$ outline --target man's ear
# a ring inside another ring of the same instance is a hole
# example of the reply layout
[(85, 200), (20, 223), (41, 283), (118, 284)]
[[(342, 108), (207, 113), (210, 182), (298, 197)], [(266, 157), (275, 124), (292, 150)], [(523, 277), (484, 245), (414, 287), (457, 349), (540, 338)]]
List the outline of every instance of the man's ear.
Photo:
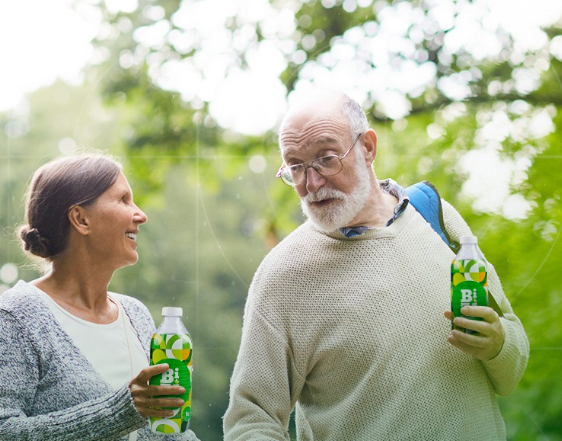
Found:
[(362, 142), (365, 149), (365, 160), (370, 166), (374, 162), (377, 152), (377, 135), (373, 129), (368, 129), (362, 136)]
[(71, 227), (75, 229), (79, 234), (84, 235), (88, 235), (90, 232), (90, 223), (87, 215), (87, 211), (81, 206), (76, 205), (71, 207), (68, 213), (68, 217)]

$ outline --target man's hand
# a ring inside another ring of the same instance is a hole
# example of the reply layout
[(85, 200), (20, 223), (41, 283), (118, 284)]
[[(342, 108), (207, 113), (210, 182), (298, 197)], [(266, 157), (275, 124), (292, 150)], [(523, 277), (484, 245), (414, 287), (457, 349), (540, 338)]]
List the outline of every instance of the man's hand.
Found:
[[(475, 331), (477, 334), (468, 334), (454, 329), (447, 338), (448, 342), (462, 351), (484, 361), (489, 360), (497, 356), (502, 349), (505, 338), (505, 334), (498, 315), (492, 308), (481, 306), (466, 306), (461, 309), (462, 314), (466, 316), (483, 318), (483, 321), (472, 320), (461, 317), (454, 317), (454, 325)], [(451, 321), (452, 315), (452, 311), (445, 311), (445, 317)]]

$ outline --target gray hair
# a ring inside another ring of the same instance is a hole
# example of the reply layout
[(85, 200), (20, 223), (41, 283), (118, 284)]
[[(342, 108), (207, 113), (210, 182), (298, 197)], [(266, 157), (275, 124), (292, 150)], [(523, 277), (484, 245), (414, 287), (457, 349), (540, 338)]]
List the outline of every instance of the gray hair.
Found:
[(341, 111), (343, 115), (347, 116), (348, 120), (349, 120), (350, 130), (352, 138), (355, 138), (369, 129), (369, 124), (365, 113), (359, 104), (354, 100), (350, 98), (346, 95), (344, 95), (343, 100), (341, 107)]

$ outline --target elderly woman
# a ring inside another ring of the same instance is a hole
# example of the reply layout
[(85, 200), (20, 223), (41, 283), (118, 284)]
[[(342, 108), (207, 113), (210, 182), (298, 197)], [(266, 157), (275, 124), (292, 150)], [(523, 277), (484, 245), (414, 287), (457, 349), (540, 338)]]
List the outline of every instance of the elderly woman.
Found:
[(181, 395), (185, 390), (179, 386), (149, 386), (149, 378), (168, 369), (166, 365), (149, 366), (150, 339), (156, 327), (146, 307), (135, 298), (108, 292), (107, 287), (115, 270), (135, 263), (138, 258), (136, 241), (140, 225), (147, 221), (147, 216), (134, 204), (132, 192), (119, 164), (104, 155), (81, 155), (58, 159), (41, 167), (35, 174), (30, 187), (26, 210), (27, 224), (19, 230), (25, 250), (47, 261), (52, 268), (45, 276), (28, 283), (21, 281), (0, 296), (0, 440), (55, 440), (59, 441), (116, 440), (197, 440), (193, 432), (169, 436), (152, 433), (147, 425), (147, 418), (171, 416), (173, 411), (162, 408), (182, 406), (183, 400), (169, 395)]

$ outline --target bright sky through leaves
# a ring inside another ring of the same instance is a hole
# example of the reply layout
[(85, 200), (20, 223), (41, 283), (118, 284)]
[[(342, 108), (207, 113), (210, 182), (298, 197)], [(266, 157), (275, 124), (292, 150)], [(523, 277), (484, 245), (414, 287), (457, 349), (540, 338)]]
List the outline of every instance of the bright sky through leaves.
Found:
[[(304, 35), (301, 43), (303, 48), (321, 53), (315, 61), (307, 61), (305, 52), (298, 49), (294, 36), (296, 28), (295, 14), (302, 3), (296, 0), (279, 1), (276, 8), (267, 0), (203, 0), (184, 2), (167, 22), (162, 6), (156, 3), (141, 12), (152, 24), (135, 29), (133, 36), (138, 46), (134, 54), (127, 50), (121, 53), (119, 63), (123, 70), (147, 62), (152, 80), (161, 88), (176, 92), (196, 109), (208, 102), (211, 116), (224, 128), (244, 134), (261, 135), (276, 126), (287, 107), (287, 91), (279, 77), (290, 61), (300, 66), (294, 87), (297, 92), (320, 86), (340, 89), (367, 107), (375, 104), (376, 111), (398, 121), (409, 114), (412, 99), (434, 85), (449, 99), (461, 101), (471, 95), (470, 84), (482, 73), (470, 64), (436, 81), (436, 64), (420, 58), (416, 46), (433, 25), (448, 30), (444, 38), (445, 50), (440, 56), (465, 51), (475, 60), (500, 60), (508, 37), (514, 41), (510, 62), (525, 65), (513, 71), (513, 88), (524, 96), (537, 88), (541, 73), (549, 69), (549, 55), (562, 59), (562, 35), (549, 41), (542, 28), (561, 19), (562, 0), (459, 0), (452, 2), (429, 0), (427, 16), (412, 2), (388, 3), (370, 0), (344, 0), (342, 9), (351, 13), (358, 7), (373, 7), (377, 12), (377, 22), (360, 23), (329, 43), (318, 34)], [(5, 65), (0, 70), (0, 111), (18, 106), (29, 92), (50, 84), (58, 77), (75, 84), (83, 80), (81, 71), (88, 61), (104, 62), (104, 50), (94, 51), (90, 42), (96, 36), (100, 38), (113, 32), (107, 23), (102, 23), (96, 0), (75, 1), (72, 9), (72, 0), (20, 0), (0, 2), (0, 57)], [(463, 188), (464, 193), (479, 200), (474, 209), (481, 211), (496, 211), (503, 206), (503, 215), (509, 218), (523, 218), (531, 207), (510, 197), (510, 185), (524, 179), (531, 160), (511, 161), (499, 158), (499, 146), (505, 138), (517, 139), (522, 131), (533, 138), (544, 137), (553, 130), (553, 109), (540, 110), (529, 116), (523, 110), (517, 124), (507, 124), (506, 108), (481, 117), (487, 121), (475, 142), (480, 148), (467, 154), (459, 166), (460, 171), (472, 170)], [(138, 7), (137, 0), (104, 0), (109, 12), (132, 12)], [(191, 57), (170, 59), (159, 56), (158, 50), (167, 42), (180, 54), (195, 51)], [(430, 139), (439, 139), (443, 130), (438, 124), (430, 124), (426, 130)], [(131, 22), (124, 17), (117, 25), (121, 31), (131, 30)], [(484, 175), (495, 180), (492, 191), (482, 185)], [(526, 61), (528, 52), (538, 52), (531, 66)], [(334, 7), (336, 0), (321, 0), (325, 8)], [(491, 82), (488, 91), (492, 96), (499, 85)], [(235, 19), (237, 28), (229, 28), (224, 24)], [(246, 66), (240, 67), (240, 53), (245, 55)], [(264, 40), (258, 41), (255, 30), (258, 26)], [(18, 110), (25, 113), (25, 105)], [(474, 167), (485, 163), (488, 167)]]
[[(178, 62), (169, 62), (152, 68), (153, 78), (164, 88), (179, 91), (185, 100), (204, 100), (211, 103), (211, 112), (220, 125), (243, 133), (259, 134), (273, 127), (286, 108), (285, 89), (277, 77), (286, 68), (286, 56), (298, 57), (288, 40), (281, 40), (295, 31), (294, 10), (299, 2), (287, 2), (285, 9), (277, 10), (266, 0), (207, 0), (187, 3), (174, 17), (174, 25), (188, 29), (197, 28), (202, 49), (194, 58)], [(99, 18), (94, 8), (83, 2), (75, 11), (70, 8), (71, 0), (20, 0), (0, 2), (0, 55), (5, 67), (0, 70), (0, 111), (15, 107), (25, 94), (53, 82), (57, 76), (74, 83), (81, 80), (80, 70), (94, 54), (90, 42), (99, 30)], [(412, 93), (433, 79), (434, 66), (427, 63), (404, 62), (398, 72), (384, 66), (389, 47), (396, 43), (407, 44), (407, 39), (416, 39), (415, 33), (407, 33), (409, 26), (420, 19), (416, 9), (407, 2), (383, 9), (379, 15), (382, 24), (375, 38), (369, 38), (367, 26), (351, 29), (320, 61), (303, 68), (297, 87), (305, 90), (313, 82), (343, 89), (360, 101), (366, 98), (362, 83), (369, 83), (382, 109), (391, 117), (398, 118), (408, 113), (408, 103), (402, 93)], [(546, 37), (538, 27), (550, 24), (562, 15), (562, 3), (558, 0), (513, 1), (495, 0), (480, 0), (469, 4), (457, 3), (459, 15), (455, 24), (453, 4), (449, 2), (434, 2), (433, 17), (444, 27), (456, 25), (447, 37), (450, 48), (467, 47), (475, 57), (490, 57), (502, 48), (495, 31), (500, 27), (510, 32), (521, 51), (538, 48), (544, 45)], [(353, 60), (354, 46), (361, 45), (363, 41), (368, 42), (371, 51), (378, 54), (381, 67), (364, 75)], [(168, 22), (159, 22), (136, 31), (135, 39), (149, 46), (157, 46), (167, 33)], [(453, 98), (462, 99), (466, 92), (465, 79), (459, 76), (446, 79), (439, 86)], [(231, 69), (227, 71), (229, 49), (244, 49), (252, 46), (247, 56), (248, 70)], [(105, 0), (110, 11), (133, 11), (137, 6), (136, 0)], [(247, 23), (232, 35), (224, 29), (225, 20), (235, 15), (238, 23)], [(261, 23), (266, 40), (258, 44), (252, 41), (251, 27)], [(170, 36), (177, 48), (190, 46), (189, 34), (177, 34)], [(344, 9), (351, 11), (358, 6), (371, 6), (372, 0), (346, 0)], [(522, 74), (521, 87), (532, 87), (533, 78)], [(154, 6), (148, 13), (158, 19), (159, 7)], [(135, 61), (125, 55), (120, 62), (126, 65)]]

